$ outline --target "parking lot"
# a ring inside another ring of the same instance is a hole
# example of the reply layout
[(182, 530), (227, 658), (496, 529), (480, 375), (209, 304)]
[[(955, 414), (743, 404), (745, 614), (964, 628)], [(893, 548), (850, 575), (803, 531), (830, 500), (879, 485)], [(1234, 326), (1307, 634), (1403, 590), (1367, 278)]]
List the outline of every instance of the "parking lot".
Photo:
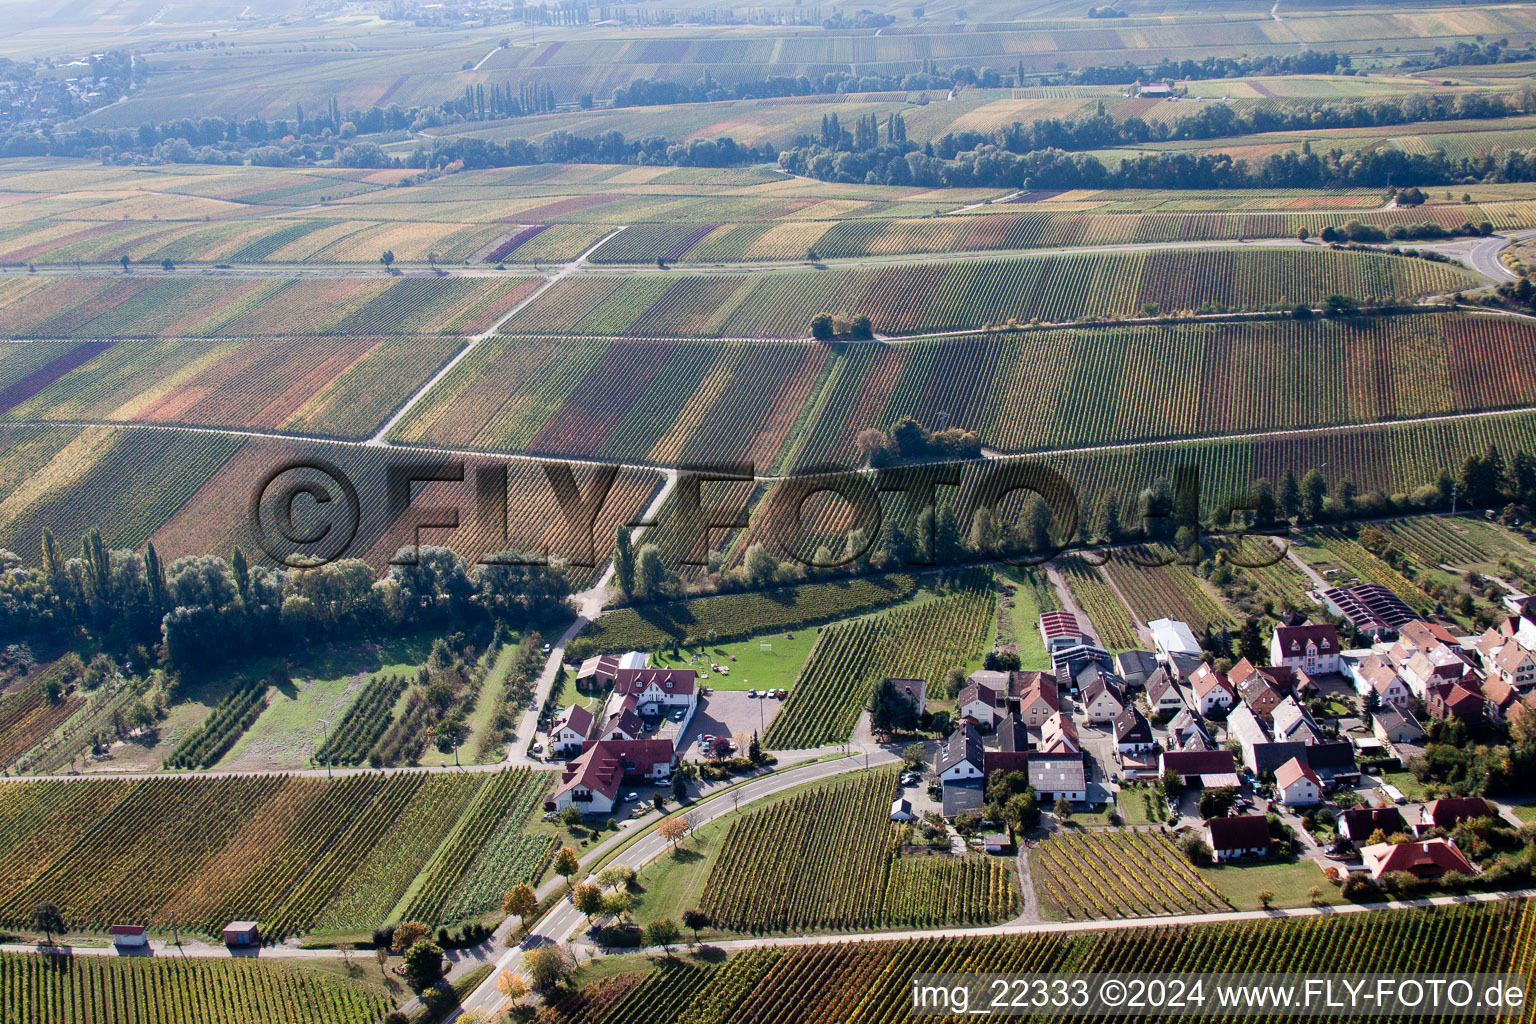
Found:
[[(750, 736), (754, 731), (763, 734), (784, 703), (779, 699), (749, 698), (746, 691), (728, 691), (714, 690), (708, 695), (701, 695), (699, 703), (679, 750), (683, 759), (698, 760), (705, 756), (701, 738), (706, 735), (719, 736), (734, 736), (740, 732)], [(744, 757), (746, 750), (740, 752)]]

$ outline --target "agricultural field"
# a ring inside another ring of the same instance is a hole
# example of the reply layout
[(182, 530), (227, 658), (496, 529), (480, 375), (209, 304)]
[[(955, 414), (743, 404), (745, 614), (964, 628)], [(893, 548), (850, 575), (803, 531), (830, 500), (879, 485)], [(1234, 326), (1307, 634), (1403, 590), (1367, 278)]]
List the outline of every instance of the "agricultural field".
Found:
[(1144, 562), (1161, 562), (1172, 558), (1172, 551), (1140, 548), (1116, 552), (1105, 564), (1104, 570), (1140, 622), (1167, 617), (1186, 622), (1198, 633), (1236, 625), (1233, 615), (1188, 565), (1177, 564), (1149, 565)]
[(764, 738), (764, 746), (775, 749), (814, 747), (847, 739), (875, 686), (885, 677), (924, 678), (933, 686), (951, 667), (976, 661), (984, 644), (992, 638), (995, 596), (988, 580), (969, 572), (951, 584), (947, 595), (848, 623), (821, 627), (809, 661)]
[(911, 575), (897, 574), (888, 576), (846, 579), (753, 593), (717, 595), (690, 600), (619, 609), (605, 613), (582, 631), (581, 638), (590, 641), (591, 649), (599, 653), (658, 649), (669, 644), (696, 645), (711, 639), (722, 642), (831, 621), (904, 600), (914, 595), (919, 581)]
[(1031, 873), (1045, 913), (1050, 919), (1063, 920), (1210, 913), (1231, 909), (1227, 899), (1196, 872), (1162, 831), (1131, 828), (1104, 830), (1063, 830), (1031, 849)]
[[(858, 464), (857, 433), (911, 416), (931, 428), (962, 427), (1000, 451), (1031, 451), (1397, 420), (1524, 405), (1536, 398), (1536, 383), (1514, 369), (1536, 357), (1536, 331), (1517, 320), (1427, 314), (1353, 323), (1281, 321), (1004, 332), (835, 348), (815, 343), (607, 339), (497, 338), (476, 348), (418, 403), (390, 435), (398, 441), (482, 450), (566, 454), (659, 463), (745, 459), (762, 472), (829, 463)], [(1186, 370), (1170, 381), (1158, 369), (1172, 364)], [(1289, 437), (1254, 444), (1296, 445)]]
[(1212, 309), (1261, 310), (1319, 303), (1330, 294), (1354, 295), (1371, 304), (1457, 291), (1474, 283), (1463, 270), (1426, 261), (1307, 245), (1271, 249), (1156, 250), (920, 263), (875, 269), (782, 270), (770, 274), (689, 276), (657, 271), (573, 276), (555, 285), (503, 325), (503, 332), (532, 335), (566, 334), (638, 337), (806, 337), (814, 314), (869, 315), (877, 334), (896, 335), (1031, 322), (1063, 323), (1084, 319)]
[(300, 278), (221, 276), (116, 275), (109, 277), (21, 277), (0, 281), (0, 337), (58, 339), (171, 338), (237, 338), (299, 335), (476, 334), (489, 328), (537, 283), (526, 277), (392, 277), (382, 273), (372, 277)]
[(504, 890), (492, 887), (537, 879), (554, 836), (528, 824), (549, 780), (546, 775), (512, 770), (471, 775), (362, 775), (334, 779), (270, 776), (6, 783), (5, 854), (0, 860), (0, 919), (13, 926), (30, 926), (33, 906), (45, 900), (57, 904), (75, 929), (96, 930), (128, 919), (166, 927), (173, 912), (183, 927), (213, 933), (231, 918), (260, 919), (265, 937), (276, 940), (317, 927), (355, 933), (407, 915), (444, 924), (484, 914)]
[(1115, 651), (1138, 649), (1141, 645), (1134, 625), (1124, 606), (1099, 571), (1081, 557), (1069, 555), (1053, 560), (1052, 565), (1060, 575), (1073, 598), (1088, 618), (1088, 625), (1097, 636), (1101, 645), (1108, 650)]
[[(125, 421), (229, 427), (350, 438), (366, 437), (460, 347), (460, 339), (446, 335), (368, 336), (334, 335), (211, 340), (172, 338), (80, 343), (14, 386), (13, 402), (0, 392), (0, 414), (12, 419)], [(34, 343), (0, 343), (0, 366), (11, 352), (37, 348)]]
[[(108, 547), (136, 547), (151, 539), (167, 562), (186, 554), (227, 553), (237, 545), (259, 560), (266, 557), (252, 530), (249, 508), (254, 482), (278, 468), (320, 460), (333, 465), (352, 481), (359, 495), (359, 524), (348, 554), (380, 567), (413, 537), (386, 497), (386, 469), (392, 458), (384, 449), (295, 440), (291, 442), (180, 430), (138, 430), (120, 427), (59, 428), (0, 424), (0, 439), (19, 438), (14, 450), (0, 443), (0, 487), (11, 486), (0, 507), (0, 545), (37, 564), (41, 529), (51, 528), (70, 551), (90, 528), (99, 528)], [(588, 558), (563, 518), (544, 470), (534, 463), (466, 459), (463, 480), (419, 486), (415, 507), (439, 504), (462, 509), (461, 526), (454, 530), (423, 531), (421, 543), (445, 543), (472, 561), (493, 552), (550, 550), (573, 560)], [(661, 482), (659, 474), (622, 469), (615, 478), (593, 530), (593, 567), (573, 566), (575, 579), (585, 579), (608, 553), (618, 523), (635, 517)], [(478, 514), (476, 478), (496, 479), (504, 470), (506, 503), (499, 518), (494, 504)], [(571, 467), (577, 486), (587, 494), (595, 471), (580, 465)]]
[(1327, 559), (1343, 570), (1328, 580), (1333, 585), (1348, 585), (1354, 583), (1377, 583), (1385, 586), (1422, 614), (1427, 614), (1435, 603), (1432, 598), (1400, 572), (1384, 562), (1359, 544), (1357, 539), (1344, 529), (1329, 527), (1305, 535), (1306, 544), (1324, 549)]
[[(1075, 932), (810, 945), (752, 950), (726, 962), (691, 997), (679, 1020), (720, 1021), (736, 1024), (808, 1019), (838, 1024), (891, 1024), (911, 1018), (913, 975), (964, 968), (965, 972), (1070, 972), (1088, 964), (1101, 973), (1264, 972), (1280, 966), (1295, 972), (1432, 972), (1454, 962), (1457, 970), (1514, 973), (1530, 977), (1530, 952), (1536, 939), (1536, 912), (1529, 901), (1516, 900), (1365, 914), (1343, 914), (1235, 922)], [(594, 1020), (615, 1024), (625, 1018), (599, 1013), (551, 1016), (557, 1024)], [(931, 1019), (950, 1024), (973, 1017), (935, 1015)], [(1169, 1020), (1214, 1020), (1212, 1015), (1170, 1016)], [(1407, 1021), (1417, 1018), (1405, 1015), (1381, 1019)]]
[(210, 959), (50, 955), (0, 952), (0, 1016), (11, 1024), (89, 1024), (110, 1020), (131, 1020), (145, 1024), (225, 1024), (232, 1020), (258, 1020), (272, 1024), (370, 1024), (387, 1011), (394, 1001), (375, 982), (349, 976), (332, 966), (298, 960)]
[(1426, 566), (1447, 564), (1462, 568), (1481, 568), (1496, 571), (1500, 561), (1505, 558), (1529, 561), (1536, 557), (1529, 544), (1501, 526), (1467, 517), (1417, 517), (1374, 524)]
[(984, 856), (914, 855), (893, 851), (896, 828), (889, 820), (890, 800), (897, 791), (895, 770), (864, 775), (859, 781), (813, 789), (736, 820), (730, 827), (703, 891), (702, 907), (719, 929), (738, 932), (792, 932), (882, 927), (931, 927), (979, 924), (1009, 918), (1017, 909), (1017, 880), (1006, 861)]

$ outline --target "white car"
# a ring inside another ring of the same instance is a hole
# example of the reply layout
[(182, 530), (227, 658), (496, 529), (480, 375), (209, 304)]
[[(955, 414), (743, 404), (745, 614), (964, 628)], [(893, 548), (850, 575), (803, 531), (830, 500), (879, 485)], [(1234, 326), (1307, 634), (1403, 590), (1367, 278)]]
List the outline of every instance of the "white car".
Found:
[(638, 792), (630, 792), (625, 794), (625, 801), (633, 801), (638, 799)]
[(535, 743), (532, 747), (532, 752), (536, 754), (541, 754), (543, 751), (543, 745), (539, 743)]

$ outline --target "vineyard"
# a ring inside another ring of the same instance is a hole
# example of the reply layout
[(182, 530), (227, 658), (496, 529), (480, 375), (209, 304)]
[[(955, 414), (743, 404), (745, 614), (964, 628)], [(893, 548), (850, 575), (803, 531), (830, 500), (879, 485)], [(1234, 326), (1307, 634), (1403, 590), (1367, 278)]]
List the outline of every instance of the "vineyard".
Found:
[(1093, 630), (1104, 647), (1112, 651), (1132, 650), (1140, 647), (1135, 627), (1121, 602), (1099, 572), (1080, 557), (1068, 555), (1053, 560), (1052, 565), (1060, 574), (1073, 597), (1086, 615)]
[(902, 856), (895, 849), (896, 828), (889, 820), (890, 799), (897, 790), (895, 771), (881, 771), (849, 783), (810, 790), (733, 821), (706, 883), (701, 905), (717, 927), (728, 931), (770, 932), (879, 927), (931, 927), (980, 924), (1011, 917), (1018, 909), (1017, 880), (1004, 862), (990, 857)]
[[(1071, 972), (1172, 974), (1283, 971), (1289, 973), (1434, 973), (1453, 965), (1458, 972), (1514, 973), (1530, 980), (1536, 944), (1536, 910), (1529, 901), (1515, 900), (1423, 909), (1095, 931), (809, 945), (751, 951), (726, 963), (693, 996), (678, 1021), (736, 1024), (785, 1024), (812, 1020), (828, 1024), (895, 1024), (912, 1019), (912, 978), (923, 973)], [(556, 1013), (550, 1024), (596, 1021), (615, 1024), (624, 1018), (608, 1015), (566, 1016)], [(1171, 1021), (1211, 1021), (1230, 1018), (1199, 1012), (1165, 1017)], [(1412, 1014), (1381, 1016), (1381, 1020), (1408, 1021), (1429, 1019)], [(975, 1016), (934, 1016), (926, 1019), (953, 1024)], [(1528, 1012), (1509, 1019), (1530, 1020)]]
[[(0, 411), (16, 419), (118, 420), (296, 431), (340, 437), (365, 437), (454, 353), (460, 342), (452, 335), (368, 336), (344, 334), (321, 337), (282, 337), (243, 339), (130, 339), (107, 345), (84, 341), (34, 374), (25, 387), (17, 385), (13, 402), (0, 393)], [(0, 350), (31, 348), (31, 344), (0, 344)]]
[[(1403, 600), (1422, 614), (1426, 614), (1435, 603), (1433, 599), (1405, 576), (1361, 546), (1348, 532), (1341, 528), (1325, 528), (1304, 536), (1305, 542), (1322, 547), (1333, 561), (1355, 576), (1360, 583), (1376, 583), (1385, 586)], [(1349, 584), (1349, 578), (1339, 578), (1332, 581), (1335, 585)]]
[(463, 277), (343, 278), (256, 278), (140, 277), (128, 275), (105, 278), (10, 278), (0, 283), (0, 338), (198, 338), (302, 335), (475, 334), (488, 328), (536, 284), (536, 279)]
[(1533, 558), (1533, 551), (1513, 534), (1496, 525), (1467, 518), (1430, 517), (1426, 516), (1374, 524), (1379, 529), (1384, 531), (1422, 563), (1429, 566), (1449, 564), (1461, 567), (1496, 565), (1502, 557), (1529, 560)]
[(924, 678), (933, 686), (950, 667), (974, 660), (993, 634), (994, 595), (987, 576), (971, 572), (958, 580), (946, 596), (847, 623), (822, 627), (808, 662), (763, 739), (766, 747), (777, 749), (813, 747), (842, 741), (851, 734), (875, 686), (885, 677)]
[[(0, 510), (0, 544), (37, 565), (42, 528), (51, 528), (68, 550), (91, 528), (99, 528), (108, 547), (136, 547), (151, 539), (167, 563), (183, 555), (227, 553), (235, 546), (260, 557), (261, 547), (251, 535), (248, 507), (253, 483), (275, 467), (318, 459), (334, 464), (357, 486), (361, 517), (349, 554), (381, 567), (412, 537), (391, 515), (386, 490), (390, 454), (381, 448), (228, 436), (204, 432), (101, 427), (70, 431), (0, 424), (0, 486), (13, 488)], [(508, 549), (572, 554), (579, 536), (566, 524), (545, 471), (537, 463), (465, 459), (464, 482), (436, 483), (418, 488), (417, 506), (436, 503), (463, 510), (459, 529), (426, 536), (426, 543), (445, 543), (469, 560)], [(660, 474), (624, 469), (615, 479), (592, 531), (595, 563), (605, 559), (618, 523), (635, 517), (660, 483)], [(505, 519), (476, 514), (476, 481), (506, 470)], [(581, 493), (589, 493), (595, 470), (580, 464), (571, 468)], [(11, 435), (22, 439), (13, 464), (4, 444)], [(573, 565), (572, 580), (581, 584), (595, 569)]]
[(408, 683), (404, 677), (375, 675), (349, 706), (334, 731), (315, 755), (315, 762), (330, 765), (355, 765), (363, 763), (391, 723), (395, 706)]
[(266, 682), (252, 682), (238, 687), (218, 702), (204, 721), (182, 738), (165, 764), (165, 768), (182, 768), (193, 769), (210, 768), (222, 758), (252, 724), (265, 708), (268, 691)]
[(1032, 872), (1038, 894), (1058, 919), (1108, 918), (1220, 912), (1232, 909), (1226, 898), (1193, 870), (1164, 832), (1136, 829), (1064, 830), (1031, 850)]
[(35, 954), (0, 953), (0, 1018), (11, 1024), (100, 1024), (107, 1021), (132, 1021), (136, 1024), (229, 1024), (233, 1021), (259, 1021), (270, 1024), (371, 1024), (389, 1010), (390, 1002), (378, 989), (303, 962), (165, 957), (114, 958), (88, 955), (55, 957)]
[(1207, 628), (1218, 629), (1236, 624), (1234, 618), (1204, 587), (1191, 566), (1181, 564), (1147, 565), (1137, 562), (1164, 561), (1173, 557), (1173, 551), (1163, 548), (1137, 548), (1118, 552), (1105, 565), (1105, 570), (1140, 621), (1147, 622), (1166, 617), (1186, 622), (1198, 635)]
[(769, 274), (688, 276), (637, 272), (620, 276), (573, 277), (556, 284), (503, 326), (505, 332), (534, 335), (564, 334), (642, 337), (807, 337), (810, 318), (818, 312), (869, 315), (878, 333), (894, 335), (1030, 321), (1069, 322), (1086, 318), (1139, 315), (1149, 307), (1167, 313), (1211, 307), (1250, 310), (1317, 304), (1331, 294), (1354, 295), (1372, 304), (1470, 287), (1474, 279), (1464, 271), (1428, 261), (1310, 247), (1253, 251), (1217, 249), (1095, 253), (902, 265), (873, 269), (779, 271)]
[(620, 609), (604, 613), (580, 634), (600, 653), (658, 649), (670, 643), (697, 644), (712, 638), (722, 642), (840, 619), (910, 598), (917, 590), (918, 580), (910, 575), (896, 574), (888, 576), (848, 579), (759, 592), (710, 596), (684, 601)]
[[(809, 248), (825, 259), (941, 253), (989, 252), (1081, 246), (1291, 238), (1304, 226), (1314, 236), (1351, 218), (1382, 228), (1432, 221), (1451, 231), (1468, 221), (1490, 220), (1498, 229), (1536, 226), (1536, 214), (1527, 203), (1498, 203), (1480, 206), (1436, 205), (1418, 209), (1348, 210), (1344, 214), (1302, 210), (1261, 212), (1170, 212), (1120, 213), (1052, 211), (902, 219), (863, 217), (832, 222), (707, 224), (705, 233), (669, 224), (634, 224), (595, 255), (595, 262), (650, 263), (660, 256), (690, 264), (801, 259)], [(1224, 202), (1224, 211), (1242, 200)]]
[(49, 679), (57, 676), (57, 669), (36, 673), (30, 681), (11, 692), (0, 695), (0, 767), (8, 766), (65, 722), (84, 703), (81, 697), (60, 695), (53, 699), (49, 687)]
[[(165, 926), (174, 912), (183, 926), (215, 934), (230, 919), (259, 919), (265, 936), (276, 941), (315, 926), (360, 930), (382, 925), (410, 889), (410, 914), (429, 922), (450, 921), (438, 912), (442, 904), (484, 905), (487, 887), (535, 879), (553, 837), (524, 832), (548, 779), (522, 770), (474, 775), (358, 775), (333, 780), (275, 776), (4, 784), (0, 830), (0, 923), (30, 927), (33, 906), (42, 901), (56, 902), (73, 928), (96, 929), (127, 920)], [(539, 853), (508, 858), (506, 850), (520, 844)], [(497, 871), (478, 870), (481, 860), (496, 861)], [(492, 839), (514, 841), (493, 848)]]

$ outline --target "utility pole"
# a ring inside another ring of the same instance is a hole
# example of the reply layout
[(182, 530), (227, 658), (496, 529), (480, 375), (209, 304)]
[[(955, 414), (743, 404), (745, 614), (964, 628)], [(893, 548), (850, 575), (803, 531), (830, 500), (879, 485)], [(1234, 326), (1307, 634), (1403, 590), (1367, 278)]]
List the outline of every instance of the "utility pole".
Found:
[(175, 911), (173, 910), (170, 915), (170, 919), (173, 930), (173, 944), (179, 948), (181, 945), (179, 938), (179, 931), (176, 919)]
[(319, 721), (322, 726), (323, 734), (323, 744), (321, 749), (324, 755), (325, 764), (327, 771), (327, 778), (331, 779), (331, 757), (328, 748), (328, 720), (321, 719)]
[(1452, 488), (1452, 503), (1451, 514), (1456, 516), (1458, 497), (1458, 483), (1453, 479)]

